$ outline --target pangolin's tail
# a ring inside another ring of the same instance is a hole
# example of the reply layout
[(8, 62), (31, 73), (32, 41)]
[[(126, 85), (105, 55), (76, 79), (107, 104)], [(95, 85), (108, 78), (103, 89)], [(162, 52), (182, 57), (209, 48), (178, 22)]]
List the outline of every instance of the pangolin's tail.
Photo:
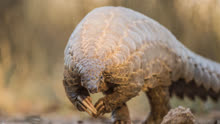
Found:
[(197, 96), (201, 98), (202, 100), (206, 100), (209, 95), (213, 100), (217, 101), (220, 97), (220, 64), (213, 61), (205, 58), (194, 53), (188, 50), (184, 50), (188, 52), (186, 52), (180, 56), (179, 68), (181, 72), (180, 76), (178, 80), (174, 80), (171, 85), (170, 90), (171, 95), (174, 93), (178, 96), (182, 98), (184, 97), (184, 95), (188, 96), (189, 98), (194, 99), (196, 95)]

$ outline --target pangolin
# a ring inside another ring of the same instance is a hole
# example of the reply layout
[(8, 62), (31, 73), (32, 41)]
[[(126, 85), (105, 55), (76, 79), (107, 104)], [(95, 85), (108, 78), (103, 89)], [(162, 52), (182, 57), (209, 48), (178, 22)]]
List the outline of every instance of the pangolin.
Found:
[[(205, 58), (191, 51), (178, 41), (172, 33), (162, 25), (150, 18), (140, 13), (124, 7), (101, 7), (93, 10), (79, 23), (70, 37), (64, 53), (65, 57), (64, 72), (64, 78), (63, 83), (68, 99), (81, 111), (86, 111), (95, 117), (105, 113), (112, 112), (113, 123), (117, 124), (124, 123), (130, 124), (131, 122), (126, 102), (138, 95), (140, 91), (145, 91), (152, 109), (145, 122), (148, 124), (159, 124), (170, 109), (169, 99), (172, 94), (182, 97), (185, 95), (193, 99), (197, 96), (204, 100), (209, 96), (216, 101), (220, 96), (220, 64)], [(97, 93), (102, 92), (105, 96), (99, 99), (93, 107), (89, 93)]]

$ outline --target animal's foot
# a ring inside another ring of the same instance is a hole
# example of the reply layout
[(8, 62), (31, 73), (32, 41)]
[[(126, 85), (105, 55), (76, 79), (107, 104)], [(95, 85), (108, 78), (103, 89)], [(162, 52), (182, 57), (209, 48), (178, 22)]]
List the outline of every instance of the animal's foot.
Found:
[(100, 99), (96, 102), (95, 107), (97, 111), (96, 117), (99, 117), (97, 116), (102, 115), (106, 113), (111, 111), (111, 110), (107, 104), (106, 105), (106, 100), (103, 98)]
[(162, 120), (163, 119), (155, 119), (149, 118), (142, 123), (144, 124), (160, 124)]
[(78, 96), (76, 101), (75, 104), (77, 105), (75, 105), (79, 111), (85, 111), (92, 116), (97, 114), (97, 112), (91, 101), (91, 97), (89, 96)]
[(113, 124), (132, 124), (130, 120), (126, 121), (122, 120), (116, 120), (118, 121), (114, 121)]
[[(143, 123), (144, 124), (161, 124), (163, 117), (157, 116), (152, 115), (154, 114), (150, 114), (147, 118)], [(158, 115), (159, 115), (159, 114), (158, 113)]]

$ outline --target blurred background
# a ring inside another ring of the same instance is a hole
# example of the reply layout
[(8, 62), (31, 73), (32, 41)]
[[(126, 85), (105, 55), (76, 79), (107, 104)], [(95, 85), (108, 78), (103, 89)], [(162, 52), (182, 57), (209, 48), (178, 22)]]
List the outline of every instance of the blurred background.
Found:
[[(57, 113), (67, 115), (77, 114), (82, 118), (87, 117), (87, 114), (76, 112), (74, 107), (70, 103), (65, 95), (64, 89), (62, 83), (64, 49), (69, 37), (76, 26), (85, 15), (96, 7), (107, 6), (122, 6), (127, 7), (142, 13), (156, 20), (167, 28), (185, 45), (192, 50), (206, 57), (214, 60), (220, 63), (220, 0), (132, 0), (0, 0), (0, 115), (35, 114), (40, 114)], [(198, 99), (192, 103), (189, 99), (180, 100), (174, 97), (171, 101), (172, 107), (180, 105), (190, 108), (198, 116), (220, 111), (220, 100), (217, 104), (210, 100), (203, 102)], [(134, 118), (144, 118), (149, 110), (148, 101), (143, 93), (138, 97), (129, 101), (130, 110)], [(95, 96), (94, 99), (96, 99), (100, 96)]]

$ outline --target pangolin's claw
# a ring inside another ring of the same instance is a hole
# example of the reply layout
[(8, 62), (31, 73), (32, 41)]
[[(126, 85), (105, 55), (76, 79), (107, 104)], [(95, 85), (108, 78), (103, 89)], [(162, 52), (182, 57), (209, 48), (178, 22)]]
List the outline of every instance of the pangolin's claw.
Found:
[(97, 114), (97, 112), (95, 108), (91, 102), (91, 98), (88, 96), (84, 98), (85, 97), (79, 96), (77, 98), (78, 102), (81, 107), (82, 108), (89, 114), (92, 116)]
[(87, 109), (82, 103), (78, 102), (78, 105), (90, 115), (93, 116), (92, 112), (91, 112), (88, 110)]
[(95, 107), (97, 111), (97, 113), (95, 117), (99, 117), (97, 116), (102, 115), (105, 113), (104, 110), (105, 108), (103, 100), (99, 100), (95, 105)]
[(102, 107), (98, 108), (98, 111), (102, 112), (103, 111), (105, 107), (104, 106), (100, 106)]
[(95, 106), (98, 111), (99, 109), (99, 108), (103, 106), (104, 102), (103, 104), (103, 101), (99, 101), (101, 102), (98, 102)]
[(78, 110), (81, 111), (85, 111), (84, 107), (85, 108), (86, 107), (82, 105), (81, 102), (77, 101), (76, 100), (75, 104)]
[(95, 114), (97, 113), (96, 109), (95, 108), (89, 99), (90, 99), (90, 97), (86, 97), (88, 98), (82, 99), (80, 98), (83, 105), (84, 105), (91, 111)]

